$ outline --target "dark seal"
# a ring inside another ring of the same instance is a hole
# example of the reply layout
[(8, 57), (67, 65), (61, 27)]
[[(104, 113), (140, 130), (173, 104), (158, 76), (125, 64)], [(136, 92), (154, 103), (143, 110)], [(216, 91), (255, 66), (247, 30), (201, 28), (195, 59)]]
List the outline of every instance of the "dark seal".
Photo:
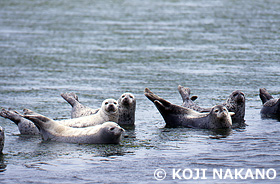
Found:
[(260, 112), (262, 118), (267, 118), (278, 119), (276, 120), (280, 121), (280, 98), (278, 99), (272, 97), (265, 88), (260, 88), (259, 91), (259, 95), (261, 100), (263, 104), (263, 106)]
[(0, 153), (1, 155), (4, 147), (5, 136), (4, 133), (4, 129), (0, 126)]
[[(245, 118), (245, 95), (242, 91), (238, 90), (234, 91), (231, 94), (223, 105), (226, 107), (229, 112), (234, 112), (234, 114), (232, 117), (232, 122), (235, 128), (236, 127), (241, 127), (246, 126), (244, 116)], [(193, 97), (190, 98), (190, 89), (179, 85), (178, 88), (178, 90), (183, 100), (183, 102), (182, 106), (195, 110), (199, 112), (210, 112), (211, 110), (211, 108), (203, 108), (194, 103)], [(195, 99), (197, 98), (195, 95)]]
[(191, 109), (173, 104), (166, 100), (158, 96), (153, 93), (147, 88), (146, 88), (144, 93), (147, 98), (153, 102), (159, 111), (165, 121), (167, 127), (187, 127), (191, 128), (212, 129), (216, 129), (231, 128), (232, 124), (231, 115), (235, 113), (230, 112), (222, 105), (217, 105), (211, 108), (210, 113), (200, 113), (192, 109)]

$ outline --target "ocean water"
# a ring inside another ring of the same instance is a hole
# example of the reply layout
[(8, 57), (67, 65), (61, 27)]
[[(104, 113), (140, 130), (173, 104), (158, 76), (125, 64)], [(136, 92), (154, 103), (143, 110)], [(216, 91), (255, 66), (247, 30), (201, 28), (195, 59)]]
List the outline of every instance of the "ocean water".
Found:
[[(61, 92), (75, 92), (82, 103), (93, 108), (99, 108), (103, 100), (109, 98), (118, 99), (123, 92), (132, 92), (136, 97), (137, 103), (135, 129), (126, 129), (125, 136), (119, 145), (95, 145), (73, 144), (42, 141), (40, 136), (20, 136), (16, 125), (8, 119), (0, 118), (0, 126), (5, 128), (6, 139), (3, 154), (0, 158), (0, 183), (280, 183), (280, 171), (279, 139), (280, 132), (279, 121), (260, 118), (260, 111), (262, 104), (258, 95), (259, 88), (265, 87), (275, 97), (280, 98), (280, 2), (276, 0), (256, 0), (252, 1), (238, 0), (201, 0), (191, 1), (175, 0), (153, 1), (100, 0), (88, 1), (59, 0), (55, 1), (34, 1), (2, 0), (0, 6), (0, 107), (11, 108), (20, 112), (25, 107), (54, 119), (70, 119), (71, 106), (60, 97)], [(175, 104), (182, 105), (182, 100), (177, 90), (178, 85), (188, 86), (197, 97), (196, 103), (203, 107), (209, 107), (223, 103), (234, 90), (242, 90), (246, 96), (246, 120), (247, 126), (243, 129), (234, 129), (224, 132), (183, 128), (164, 128), (165, 122), (155, 107), (144, 95), (144, 90), (147, 86), (155, 93)], [(164, 172), (154, 174), (157, 169), (163, 169), (167, 176), (159, 182), (154, 176), (164, 177)], [(265, 171), (264, 179), (256, 178), (256, 170)], [(214, 170), (223, 172), (223, 177), (214, 176)], [(235, 170), (242, 171), (241, 176), (234, 174)], [(196, 180), (197, 168), (200, 172)], [(250, 175), (249, 171), (253, 171), (254, 177)]]

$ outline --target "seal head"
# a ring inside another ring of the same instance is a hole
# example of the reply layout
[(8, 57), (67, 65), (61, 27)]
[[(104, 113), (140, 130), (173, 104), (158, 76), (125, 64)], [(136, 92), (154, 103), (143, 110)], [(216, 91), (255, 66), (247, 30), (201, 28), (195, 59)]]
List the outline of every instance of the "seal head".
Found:
[(229, 112), (234, 112), (235, 115), (232, 116), (232, 120), (233, 124), (235, 124), (236, 127), (242, 127), (246, 125), (245, 122), (245, 118), (244, 120), (245, 114), (245, 95), (242, 91), (238, 90), (234, 91), (232, 93), (223, 105), (227, 108)]
[(135, 121), (136, 102), (135, 96), (131, 93), (124, 93), (119, 97), (118, 101), (119, 115), (118, 124), (121, 125), (134, 125)]

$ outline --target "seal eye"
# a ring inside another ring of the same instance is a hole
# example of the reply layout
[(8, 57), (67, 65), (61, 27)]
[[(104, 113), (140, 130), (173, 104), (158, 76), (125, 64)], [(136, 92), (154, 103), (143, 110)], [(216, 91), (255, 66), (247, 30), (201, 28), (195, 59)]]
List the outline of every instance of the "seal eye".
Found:
[(128, 97), (133, 98), (131, 95)]
[(126, 97), (124, 96), (126, 95), (122, 95), (122, 98)]
[(114, 102), (115, 106), (117, 103), (118, 102)]
[(105, 102), (105, 105), (108, 105), (108, 102)]
[(215, 112), (216, 113), (220, 110), (217, 109), (213, 111)]
[(111, 127), (110, 130), (110, 131), (114, 131), (115, 127)]

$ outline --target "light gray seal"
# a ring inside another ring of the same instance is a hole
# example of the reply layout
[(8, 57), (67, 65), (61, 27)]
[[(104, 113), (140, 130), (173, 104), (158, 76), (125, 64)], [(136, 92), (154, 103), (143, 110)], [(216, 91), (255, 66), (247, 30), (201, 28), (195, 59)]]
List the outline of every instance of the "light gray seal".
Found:
[(4, 133), (4, 129), (0, 126), (0, 153), (1, 155), (4, 147), (5, 136)]
[[(245, 118), (245, 95), (242, 91), (238, 90), (235, 91), (233, 91), (226, 101), (226, 102), (222, 104), (226, 107), (229, 112), (234, 112), (235, 115), (232, 116), (232, 122), (234, 125), (234, 127), (241, 127), (246, 126), (244, 116)], [(178, 88), (178, 90), (183, 100), (183, 102), (182, 106), (195, 110), (199, 112), (210, 112), (211, 108), (202, 108), (193, 102), (195, 100), (192, 100), (189, 98), (190, 94), (190, 89), (179, 85)]]
[(267, 118), (278, 119), (276, 120), (280, 121), (280, 98), (278, 99), (275, 98), (271, 96), (265, 88), (260, 88), (259, 91), (260, 92), (259, 95), (263, 104), (263, 106), (260, 112), (262, 118)]
[[(135, 121), (136, 101), (136, 100), (135, 96), (131, 93), (123, 93), (119, 98), (118, 100), (119, 118), (117, 122), (120, 125), (134, 125)], [(93, 109), (84, 105), (79, 102), (78, 97), (75, 93), (62, 93), (61, 95), (72, 107), (71, 114), (71, 118), (74, 118), (86, 116), (90, 115), (95, 114), (100, 110), (98, 109)]]
[(39, 129), (41, 133), (43, 140), (48, 140), (62, 142), (73, 143), (96, 144), (117, 144), (121, 141), (122, 134), (124, 131), (119, 125), (113, 122), (106, 122), (102, 124), (89, 127), (79, 128), (68, 127), (42, 115), (24, 115), (24, 117), (32, 121)]
[(84, 116), (77, 118), (70, 119), (57, 121), (59, 123), (67, 126), (79, 128), (84, 127), (92, 126), (104, 123), (105, 122), (110, 121), (117, 122), (119, 117), (118, 104), (116, 100), (112, 99), (107, 99), (102, 102), (102, 105), (99, 111), (95, 114), (90, 115), (88, 116)]
[(173, 104), (167, 101), (151, 92), (147, 87), (144, 94), (147, 98), (153, 102), (161, 114), (164, 119), (166, 123), (166, 127), (186, 127), (190, 128), (213, 129), (217, 129), (232, 128), (232, 122), (231, 117), (234, 113), (229, 111), (222, 105), (217, 105), (211, 108), (211, 111), (208, 113), (201, 113), (191, 109)]
[(84, 105), (79, 102), (78, 97), (75, 93), (71, 92), (73, 93), (62, 93), (61, 96), (64, 99), (72, 106), (71, 114), (71, 118), (76, 118), (90, 115), (95, 114), (97, 113), (99, 109), (93, 109)]
[(1, 116), (5, 118), (9, 119), (15, 123), (18, 127), (20, 134), (25, 135), (39, 135), (40, 133), (38, 129), (34, 124), (34, 123), (27, 119), (26, 119), (20, 114), (16, 111), (11, 110), (7, 110), (3, 108), (2, 109), (0, 113), (0, 117)]

